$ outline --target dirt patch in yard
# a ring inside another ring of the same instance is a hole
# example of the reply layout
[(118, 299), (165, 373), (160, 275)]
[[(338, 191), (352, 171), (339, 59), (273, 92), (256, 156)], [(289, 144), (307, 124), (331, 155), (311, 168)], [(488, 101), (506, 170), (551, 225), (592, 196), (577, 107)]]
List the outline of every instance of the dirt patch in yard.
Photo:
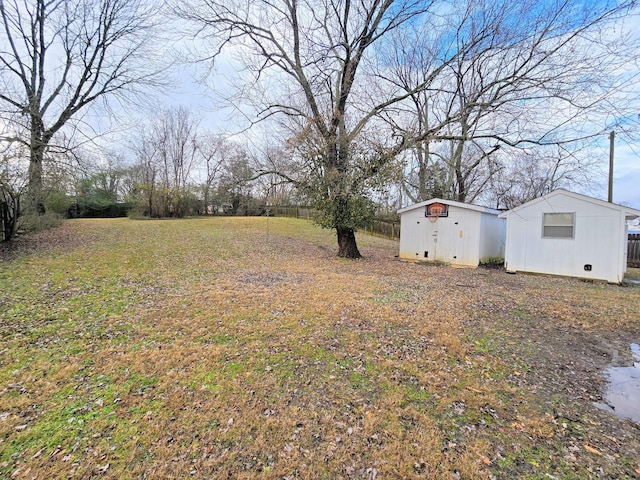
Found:
[[(530, 294), (528, 301), (508, 315), (495, 316), (467, 325), (474, 336), (490, 338), (492, 352), (502, 358), (511, 360), (518, 370), (509, 377), (510, 381), (527, 392), (527, 401), (556, 427), (553, 435), (536, 439), (531, 446), (542, 444), (551, 455), (541, 462), (563, 462), (584, 465), (591, 478), (640, 478), (640, 450), (640, 423), (619, 418), (598, 408), (597, 404), (607, 404), (603, 396), (609, 383), (605, 371), (611, 367), (633, 365), (630, 344), (640, 340), (640, 313), (637, 309), (638, 289), (608, 285), (584, 284), (576, 280), (527, 277), (522, 280)], [(542, 461), (528, 452), (512, 465), (503, 464), (498, 470), (502, 475), (518, 477)], [(618, 319), (611, 328), (607, 328), (605, 319)], [(550, 289), (543, 284), (554, 284), (558, 289)], [(489, 312), (497, 308), (489, 305)]]
[[(427, 292), (425, 296), (439, 295), (443, 304), (458, 303), (465, 311), (460, 334), (475, 346), (476, 352), (485, 352), (502, 360), (507, 381), (526, 395), (512, 397), (502, 405), (500, 434), (508, 432), (519, 437), (517, 445), (498, 434), (489, 438), (495, 455), (485, 460), (491, 467), (491, 475), (503, 478), (640, 478), (640, 423), (619, 417), (598, 407), (607, 402), (603, 396), (608, 386), (607, 368), (633, 365), (631, 343), (640, 343), (640, 286), (628, 285), (619, 286), (573, 279), (521, 274), (512, 275), (495, 268), (461, 269), (420, 265), (410, 265), (391, 261), (384, 250), (370, 254), (370, 260), (388, 273), (396, 271), (404, 287)], [(417, 273), (419, 281), (412, 283), (410, 279), (421, 268), (426, 269), (428, 280)], [(479, 426), (472, 423), (461, 428), (474, 428)]]
[(86, 244), (92, 241), (100, 241), (99, 237), (95, 237), (90, 230), (79, 235), (77, 229), (74, 228), (71, 223), (67, 222), (58, 227), (32, 234), (26, 235), (22, 234), (15, 237), (9, 242), (0, 242), (0, 262), (8, 262), (30, 254), (45, 254), (52, 250), (58, 250), (62, 252), (70, 251), (75, 247)]

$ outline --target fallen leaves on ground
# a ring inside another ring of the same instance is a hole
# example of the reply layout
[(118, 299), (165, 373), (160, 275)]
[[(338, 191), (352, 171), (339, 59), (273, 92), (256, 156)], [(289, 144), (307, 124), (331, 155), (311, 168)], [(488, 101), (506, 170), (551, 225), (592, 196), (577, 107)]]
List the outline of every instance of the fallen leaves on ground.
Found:
[(286, 219), (209, 218), (179, 221), (77, 220), (29, 241), (27, 251), (13, 251), (0, 268), (0, 335), (4, 342), (0, 354), (0, 474), (22, 477), (187, 478), (511, 478), (540, 475), (588, 478), (630, 476), (636, 472), (640, 440), (638, 426), (596, 409), (591, 402), (601, 399), (604, 383), (601, 371), (612, 360), (612, 349), (622, 353), (638, 332), (640, 290), (566, 279), (507, 274), (497, 269), (461, 269), (404, 263), (396, 260), (397, 243), (359, 235), (363, 261), (336, 259), (333, 232), (318, 229), (308, 222)]

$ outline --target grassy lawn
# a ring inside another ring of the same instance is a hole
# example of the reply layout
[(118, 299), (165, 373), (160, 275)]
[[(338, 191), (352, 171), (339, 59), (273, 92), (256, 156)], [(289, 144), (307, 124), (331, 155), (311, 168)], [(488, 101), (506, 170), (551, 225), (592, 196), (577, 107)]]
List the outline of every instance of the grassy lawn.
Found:
[(625, 274), (625, 279), (637, 281), (640, 281), (640, 268), (628, 268), (626, 273)]
[[(50, 247), (5, 261), (0, 267), (0, 478), (233, 478), (314, 479), (637, 478), (640, 474), (640, 427), (594, 408), (591, 401), (600, 400), (600, 369), (612, 360), (607, 348), (640, 341), (640, 287), (622, 287), (564, 279), (507, 274), (500, 270), (451, 268), (410, 264), (396, 260), (397, 243), (363, 235), (358, 237), (364, 260), (347, 261), (336, 258), (335, 234), (301, 220), (274, 218), (212, 218), (174, 221), (71, 220), (51, 235)], [(566, 357), (566, 344), (576, 353)]]

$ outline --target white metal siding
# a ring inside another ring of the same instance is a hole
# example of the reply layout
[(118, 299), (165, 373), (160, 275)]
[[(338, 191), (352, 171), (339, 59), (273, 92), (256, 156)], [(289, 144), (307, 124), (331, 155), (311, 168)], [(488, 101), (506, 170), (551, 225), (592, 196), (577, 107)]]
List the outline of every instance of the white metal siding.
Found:
[[(421, 207), (401, 213), (400, 258), (408, 260), (433, 261), (439, 261), (454, 265), (469, 266), (477, 266), (482, 256), (499, 256), (504, 244), (504, 221), (494, 215), (460, 207), (449, 205), (448, 216), (434, 220), (425, 217), (425, 209)], [(488, 235), (489, 239), (483, 239), (484, 235)], [(492, 218), (484, 221), (483, 217)]]
[(506, 221), (494, 215), (488, 214), (482, 214), (480, 229), (480, 240), (479, 261), (496, 260), (503, 260), (505, 252), (506, 226)]
[(622, 258), (623, 256), (622, 263), (623, 268), (622, 275), (627, 272), (628, 253), (628, 237), (629, 233), (628, 229), (628, 225), (625, 217), (624, 221), (625, 225), (624, 234), (622, 240), (623, 247)]
[[(621, 259), (624, 213), (616, 209), (577, 199), (567, 195), (558, 195), (522, 208), (507, 216), (507, 243), (505, 259), (505, 265), (508, 271), (520, 271), (551, 274), (603, 280), (617, 283), (621, 281), (624, 270)], [(542, 233), (543, 213), (575, 212), (574, 239), (543, 238)], [(585, 265), (591, 265), (591, 271), (585, 270)]]

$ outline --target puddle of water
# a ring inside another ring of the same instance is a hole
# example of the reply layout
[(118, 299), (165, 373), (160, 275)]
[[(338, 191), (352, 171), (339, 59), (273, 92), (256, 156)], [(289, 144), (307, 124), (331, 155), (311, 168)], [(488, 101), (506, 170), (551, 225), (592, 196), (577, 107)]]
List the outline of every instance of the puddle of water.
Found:
[(609, 385), (605, 394), (605, 399), (606, 403), (596, 404), (597, 407), (608, 411), (621, 418), (626, 418), (640, 423), (640, 345), (636, 344), (631, 344), (631, 350), (635, 361), (633, 366), (625, 367), (611, 367), (604, 372), (609, 378)]

